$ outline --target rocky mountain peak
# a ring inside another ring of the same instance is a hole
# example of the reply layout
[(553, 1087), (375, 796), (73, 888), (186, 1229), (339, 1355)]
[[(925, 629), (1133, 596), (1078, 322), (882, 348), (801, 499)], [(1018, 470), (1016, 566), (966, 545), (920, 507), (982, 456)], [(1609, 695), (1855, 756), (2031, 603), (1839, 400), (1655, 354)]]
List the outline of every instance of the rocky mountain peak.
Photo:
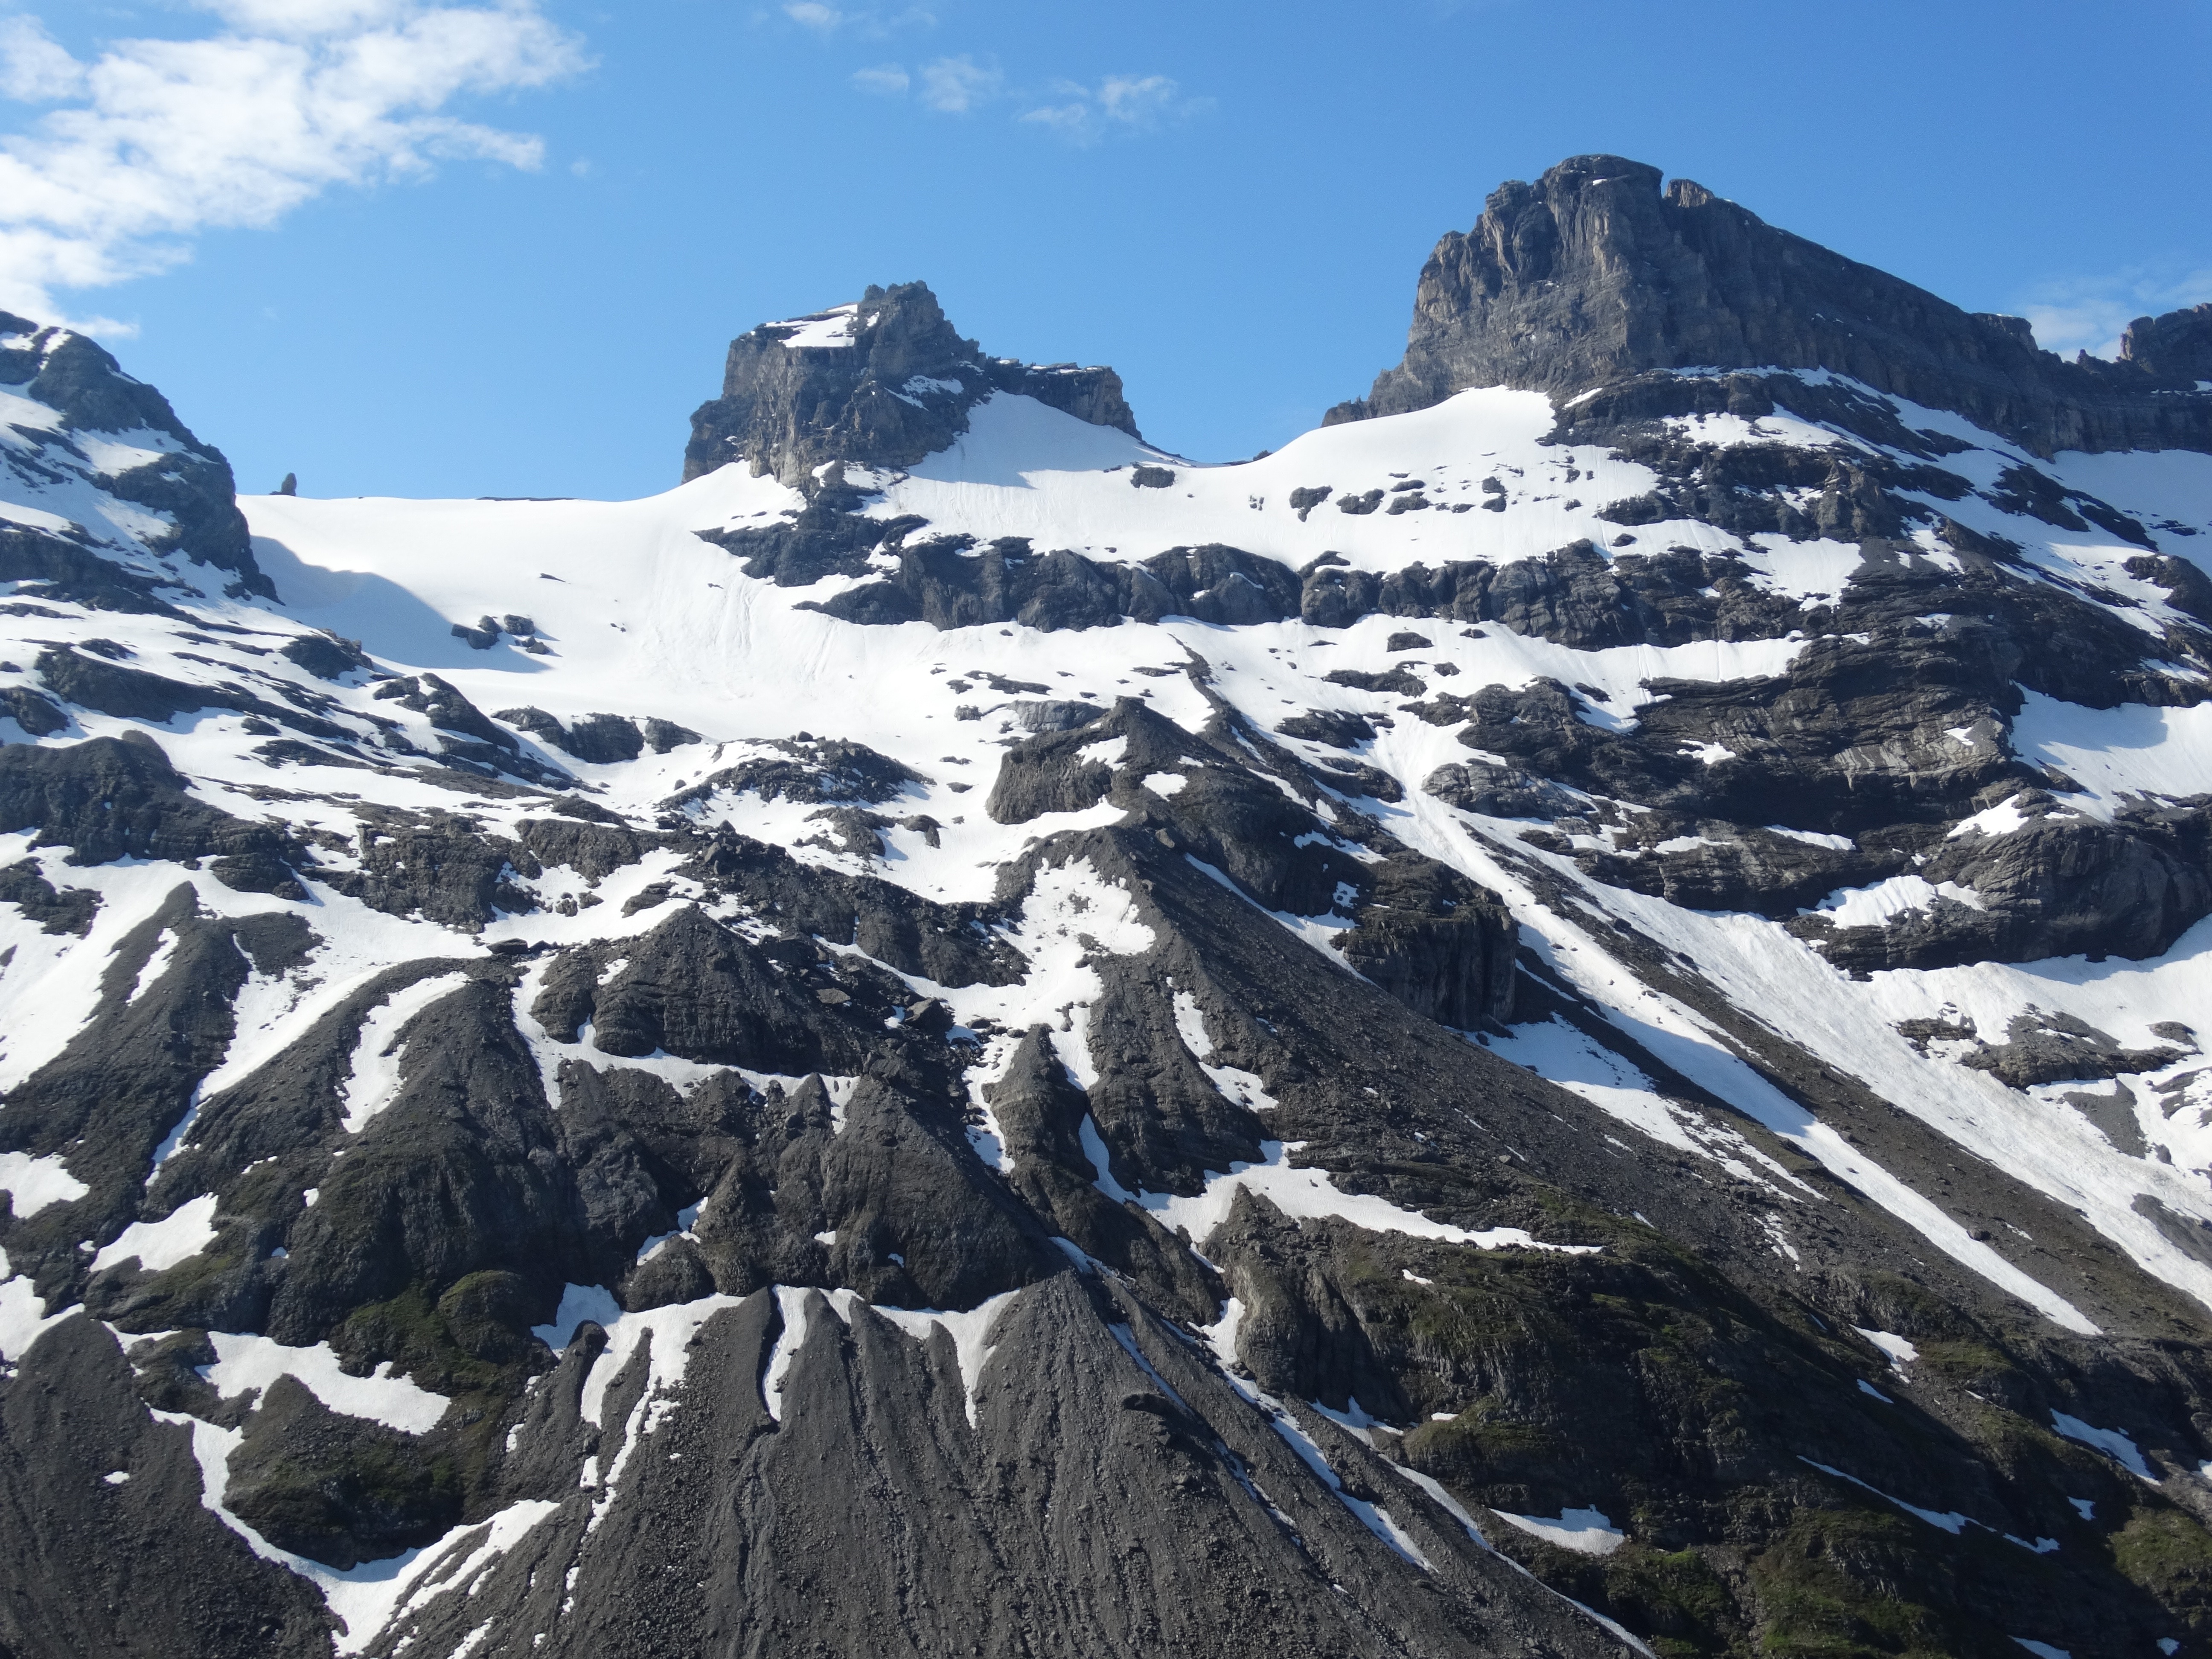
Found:
[(1422, 270), (1405, 360), (1378, 377), (1369, 397), (1329, 410), (1328, 423), (1422, 409), (1466, 388), (1505, 385), (1569, 396), (1644, 373), (1703, 368), (1828, 370), (1926, 405), (1954, 410), (2046, 456), (2062, 448), (2212, 447), (2212, 401), (2193, 389), (2212, 360), (2212, 321), (2188, 312), (2136, 323), (2121, 362), (2067, 362), (2039, 348), (2023, 319), (1968, 313), (1921, 289), (1781, 229), (1687, 179), (1664, 185), (1658, 167), (1612, 155), (1585, 155), (1562, 161), (1533, 183), (1510, 181), (1493, 191), (1471, 231), (1445, 234)]
[[(50, 413), (13, 419), (13, 444), (0, 457), (0, 488), (60, 521), (61, 528), (38, 520), (0, 528), (0, 580), (38, 585), (42, 592), (103, 609), (141, 609), (155, 603), (153, 587), (175, 580), (175, 572), (156, 567), (173, 554), (228, 572), (243, 591), (266, 594), (270, 583), (255, 564), (230, 465), (220, 452), (194, 437), (159, 390), (125, 373), (114, 357), (84, 335), (0, 311), (0, 386)], [(99, 434), (104, 442), (90, 450), (73, 434)]]
[(798, 319), (761, 325), (731, 343), (721, 397), (696, 410), (684, 473), (687, 481), (742, 459), (753, 471), (795, 486), (830, 460), (900, 469), (947, 447), (968, 428), (968, 410), (997, 392), (1029, 396), (1086, 422), (1138, 433), (1118, 375), (1109, 368), (1031, 364), (986, 356), (975, 342), (959, 336), (926, 283), (868, 288), (860, 301)]
[(2212, 381), (2212, 304), (2202, 304), (2160, 316), (2138, 318), (2130, 323), (2121, 341), (2120, 357), (2166, 382), (2195, 383)]

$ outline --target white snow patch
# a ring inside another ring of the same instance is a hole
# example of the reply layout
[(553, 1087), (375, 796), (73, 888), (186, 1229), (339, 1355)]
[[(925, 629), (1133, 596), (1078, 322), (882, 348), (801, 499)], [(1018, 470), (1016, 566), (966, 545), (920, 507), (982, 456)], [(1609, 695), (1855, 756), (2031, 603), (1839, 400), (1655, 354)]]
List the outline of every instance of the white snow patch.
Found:
[(1204, 1192), (1194, 1196), (1127, 1190), (1110, 1175), (1108, 1152), (1093, 1118), (1086, 1114), (1079, 1134), (1085, 1154), (1094, 1165), (1096, 1187), (1115, 1202), (1133, 1200), (1158, 1217), (1170, 1231), (1184, 1228), (1199, 1248), (1226, 1218), (1239, 1188), (1266, 1198), (1294, 1220), (1339, 1218), (1370, 1231), (1395, 1233), (1485, 1249), (1515, 1247), (1568, 1254), (1592, 1254), (1602, 1247), (1542, 1243), (1520, 1227), (1474, 1231), (1437, 1221), (1376, 1195), (1340, 1193), (1326, 1169), (1291, 1167), (1287, 1155), (1303, 1150), (1307, 1142), (1262, 1141), (1260, 1164), (1233, 1164), (1226, 1174), (1206, 1172)]
[(178, 937), (173, 931), (165, 928), (158, 937), (154, 949), (139, 970), (125, 999), (126, 1004), (133, 1004), (144, 994), (158, 983), (166, 974), (173, 958), (179, 942)]
[(392, 1362), (386, 1361), (367, 1377), (346, 1374), (327, 1342), (301, 1348), (286, 1347), (263, 1335), (211, 1332), (209, 1339), (217, 1352), (216, 1363), (197, 1369), (226, 1398), (252, 1389), (264, 1392), (279, 1376), (291, 1375), (333, 1412), (378, 1422), (404, 1434), (421, 1435), (435, 1426), (449, 1404), (447, 1399), (420, 1387), (410, 1378), (392, 1376)]
[(2091, 709), (2032, 692), (2023, 692), (2023, 708), (2011, 723), (2014, 750), (2023, 760), (2054, 767), (2076, 781), (2107, 811), (2128, 796), (2143, 794), (2179, 798), (2204, 793), (2212, 784), (2212, 702), (2185, 708), (2126, 704), (2108, 709)]
[(357, 1135), (377, 1114), (391, 1106), (399, 1090), (400, 1032), (410, 1021), (435, 1003), (465, 987), (469, 981), (465, 974), (450, 973), (419, 981), (394, 993), (365, 1018), (351, 1058), (351, 1071), (342, 1092), (346, 1132)]
[(0, 1360), (18, 1361), (46, 1330), (71, 1316), (75, 1307), (48, 1316), (45, 1302), (36, 1295), (29, 1276), (9, 1276), (9, 1266), (4, 1251), (0, 1251)]
[(1543, 1024), (1516, 1026), (1509, 1036), (1492, 1038), (1489, 1050), (1567, 1090), (1660, 1143), (1717, 1163), (1733, 1177), (1782, 1192), (1785, 1187), (1805, 1198), (1815, 1196), (1813, 1189), (1734, 1129), (1712, 1121), (1686, 1103), (1667, 1098), (1641, 1070), (1556, 1016)]
[(776, 1286), (775, 1291), (783, 1323), (763, 1375), (763, 1401), (771, 1419), (781, 1423), (784, 1413), (784, 1382), (806, 1336), (809, 1316), (809, 1297), (818, 1293), (804, 1287)]
[(1523, 1516), (1493, 1509), (1492, 1513), (1520, 1530), (1565, 1549), (1579, 1553), (1598, 1556), (1608, 1555), (1626, 1541), (1626, 1534), (1614, 1528), (1608, 1516), (1595, 1508), (1564, 1509), (1557, 1519)]
[(214, 1222), (218, 1200), (212, 1192), (191, 1200), (159, 1221), (135, 1221), (94, 1255), (90, 1267), (96, 1273), (135, 1258), (144, 1271), (157, 1273), (202, 1253), (215, 1239)]
[(850, 348), (854, 343), (854, 335), (858, 320), (858, 304), (848, 304), (775, 326), (793, 328), (793, 332), (782, 337), (781, 343), (787, 349), (811, 349)]
[(1888, 1358), (1893, 1368), (1902, 1371), (1906, 1365), (1917, 1362), (1919, 1356), (1917, 1346), (1903, 1336), (1884, 1331), (1853, 1327), (1855, 1331)]
[(2119, 1430), (2097, 1428), (2081, 1419), (2055, 1410), (2051, 1413), (2053, 1430), (2061, 1436), (2105, 1452), (2135, 1475), (2155, 1486), (2159, 1479), (2152, 1473), (2130, 1436)]
[(1856, 844), (1850, 837), (1838, 835), (1799, 830), (1778, 824), (1765, 826), (1770, 833), (1814, 846), (1838, 851), (1848, 852), (1855, 849)]
[(1163, 798), (1172, 798), (1186, 787), (1189, 781), (1187, 774), (1172, 772), (1150, 773), (1140, 781), (1142, 787)]
[(1206, 1030), (1203, 1014), (1194, 998), (1185, 991), (1174, 992), (1173, 1004), (1178, 1032), (1185, 1046), (1224, 1098), (1254, 1111), (1275, 1109), (1278, 1104), (1257, 1075), (1242, 1068), (1206, 1063), (1215, 1047)]
[(9, 1194), (15, 1218), (24, 1220), (52, 1204), (73, 1202), (88, 1194), (90, 1188), (70, 1173), (60, 1154), (34, 1158), (22, 1152), (0, 1152), (0, 1191)]
[(2018, 795), (1968, 817), (1953, 828), (1947, 838), (1954, 840), (1971, 834), (1993, 838), (2012, 833), (2034, 822), (2020, 810)]
[(1939, 898), (1947, 898), (1979, 910), (1987, 907), (1972, 890), (1951, 882), (1931, 884), (1920, 876), (1907, 873), (1894, 876), (1866, 888), (1836, 890), (1808, 913), (1826, 915), (1839, 927), (1881, 927), (1904, 915), (1926, 909)]
[(556, 1354), (563, 1352), (580, 1325), (588, 1320), (611, 1330), (623, 1313), (610, 1291), (601, 1286), (571, 1284), (564, 1285), (563, 1295), (550, 1324), (532, 1328), (532, 1334), (546, 1343)]

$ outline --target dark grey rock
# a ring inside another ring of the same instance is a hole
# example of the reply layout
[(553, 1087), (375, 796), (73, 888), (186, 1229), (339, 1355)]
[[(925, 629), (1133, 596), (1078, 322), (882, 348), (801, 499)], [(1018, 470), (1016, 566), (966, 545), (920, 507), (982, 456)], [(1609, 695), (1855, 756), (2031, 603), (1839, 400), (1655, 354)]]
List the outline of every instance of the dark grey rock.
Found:
[(366, 1560), (392, 1556), (442, 1536), (460, 1516), (463, 1492), (451, 1462), (433, 1462), (416, 1440), (374, 1423), (331, 1412), (295, 1378), (285, 1375), (269, 1387), (250, 1419), (245, 1438), (229, 1459), (226, 1503), (230, 1510), (275, 1545), (344, 1571)]
[(1313, 709), (1279, 722), (1275, 729), (1283, 735), (1351, 750), (1376, 739), (1376, 729), (1366, 719), (1346, 711)]
[(797, 738), (773, 740), (758, 745), (771, 752), (720, 770), (660, 803), (664, 810), (677, 810), (722, 791), (757, 793), (763, 800), (781, 799), (824, 805), (878, 805), (896, 799), (926, 779), (906, 765), (860, 744), (837, 738), (814, 738), (802, 733)]
[(1440, 863), (1408, 853), (1383, 861), (1370, 871), (1370, 888), (1352, 928), (1334, 941), (1358, 971), (1419, 1014), (1460, 1030), (1504, 1024), (1511, 1018), (1518, 929), (1498, 896)]
[[(1472, 232), (1446, 235), (1423, 269), (1405, 362), (1379, 377), (1369, 398), (1330, 410), (1330, 422), (1426, 408), (1464, 387), (1508, 385), (1570, 395), (1650, 370), (1700, 367), (1826, 369), (1923, 404), (1958, 411), (2045, 456), (2064, 448), (2212, 447), (2212, 397), (2161, 391), (2152, 374), (2133, 362), (2067, 363), (2035, 348), (2014, 324), (1972, 316), (1911, 285), (1768, 226), (1745, 210), (1684, 179), (1662, 191), (1659, 169), (1613, 155), (1571, 157), (1532, 185), (1509, 182), (1492, 193)], [(2193, 363), (2195, 325), (2176, 317), (2170, 328), (2144, 327), (2140, 349)]]
[(959, 337), (925, 283), (868, 288), (854, 313), (849, 345), (789, 347), (793, 325), (765, 324), (731, 343), (721, 397), (696, 411), (683, 474), (686, 481), (736, 460), (797, 487), (827, 461), (902, 468), (947, 447), (968, 428), (968, 410), (997, 391), (1030, 396), (1087, 422), (1137, 432), (1118, 379), (1110, 369), (1060, 364), (1040, 368), (985, 356), (974, 342)]

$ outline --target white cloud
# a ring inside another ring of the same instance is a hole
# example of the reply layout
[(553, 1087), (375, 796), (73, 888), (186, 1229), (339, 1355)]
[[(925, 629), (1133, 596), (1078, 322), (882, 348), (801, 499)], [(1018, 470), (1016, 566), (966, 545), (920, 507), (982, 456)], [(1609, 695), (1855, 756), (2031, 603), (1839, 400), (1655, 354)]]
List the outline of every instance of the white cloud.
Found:
[[(852, 10), (825, 3), (821, 0), (789, 0), (780, 7), (782, 17), (828, 39), (842, 32), (865, 40), (881, 40), (904, 30), (933, 28), (938, 23), (935, 15), (922, 7), (909, 7), (890, 13), (872, 8)], [(767, 13), (756, 14), (755, 21), (766, 21)]]
[(902, 96), (908, 90), (910, 77), (903, 67), (895, 64), (861, 69), (850, 77), (860, 89), (874, 94), (886, 96)]
[(2068, 357), (2082, 349), (2106, 358), (2117, 357), (2121, 334), (2134, 319), (2212, 301), (2212, 269), (2182, 273), (2134, 268), (2103, 276), (2070, 279), (2043, 285), (2020, 307), (2033, 327), (2039, 345)]
[(938, 59), (922, 66), (920, 71), (921, 99), (927, 107), (945, 113), (965, 113), (997, 95), (1003, 80), (997, 69), (980, 66), (966, 55)]
[(1102, 82), (1097, 97), (1098, 106), (1109, 120), (1139, 125), (1149, 124), (1172, 106), (1177, 88), (1176, 82), (1167, 77), (1157, 75), (1140, 77), (1109, 76)]
[(539, 138), (462, 121), (441, 112), (458, 97), (543, 86), (585, 67), (581, 42), (538, 13), (536, 0), (496, 0), (475, 7), (424, 0), (204, 0), (222, 27), (207, 39), (115, 40), (88, 63), (70, 58), (31, 18), (15, 17), (0, 33), (0, 92), (62, 103), (23, 133), (0, 137), (0, 307), (53, 317), (56, 290), (92, 289), (153, 273), (188, 258), (190, 238), (206, 228), (264, 226), (331, 186), (425, 177), (439, 160), (472, 158), (533, 169), (544, 160)]
[(39, 103), (59, 100), (75, 93), (83, 81), (82, 67), (49, 34), (37, 18), (20, 15), (0, 20), (0, 95), (16, 101)]
[(1019, 119), (1047, 129), (1079, 145), (1096, 144), (1114, 133), (1150, 130), (1169, 118), (1188, 115), (1205, 106), (1205, 100), (1180, 100), (1178, 83), (1167, 76), (1107, 76), (1095, 89), (1074, 82), (1056, 82), (1052, 92), (1065, 101), (1041, 106), (1024, 112)]

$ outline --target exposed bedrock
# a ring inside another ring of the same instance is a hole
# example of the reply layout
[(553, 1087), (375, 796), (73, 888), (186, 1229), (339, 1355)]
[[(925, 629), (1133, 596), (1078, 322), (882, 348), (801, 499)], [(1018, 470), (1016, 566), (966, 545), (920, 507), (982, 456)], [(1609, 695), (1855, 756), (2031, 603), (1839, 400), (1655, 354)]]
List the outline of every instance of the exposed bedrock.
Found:
[[(942, 629), (993, 623), (1017, 623), (1039, 631), (1116, 626), (1125, 617), (1148, 623), (1177, 614), (1225, 626), (1273, 621), (1298, 611), (1298, 579), (1281, 563), (1221, 544), (1174, 548), (1135, 563), (1102, 564), (1066, 550), (1037, 554), (1025, 538), (1001, 538), (976, 550), (966, 537), (933, 538), (910, 545), (896, 540), (896, 529), (884, 543), (896, 547), (900, 562), (896, 574), (841, 592), (813, 607), (846, 621), (878, 625), (921, 619)], [(735, 531), (713, 537), (742, 556), (755, 545), (746, 537), (775, 537), (775, 531)], [(848, 562), (863, 563), (873, 546), (857, 549)]]
[(1917, 868), (1923, 879), (1965, 890), (1875, 927), (1830, 928), (1826, 918), (1808, 916), (1796, 925), (1835, 962), (1856, 969), (1945, 967), (1978, 961), (2026, 962), (2081, 954), (2141, 959), (2161, 955), (2190, 927), (2212, 911), (2212, 807), (2129, 813), (2108, 825), (2069, 815), (2046, 817), (2002, 836), (1960, 837), (1930, 851)]
[(1501, 1025), (1511, 1017), (1518, 927), (1498, 896), (1450, 867), (1418, 854), (1401, 854), (1370, 867), (1372, 884), (1354, 929), (1339, 938), (1340, 947), (1355, 969), (1418, 1014), (1462, 1030)]
[(763, 1112), (758, 1129), (719, 1177), (696, 1227), (696, 1250), (717, 1290), (740, 1295), (774, 1283), (851, 1286), (869, 1301), (902, 1306), (963, 1308), (1058, 1272), (1066, 1263), (1034, 1215), (975, 1159), (952, 1112), (900, 1084), (872, 1076), (859, 1082), (844, 1107), (835, 1110), (819, 1080), (810, 1080), (787, 1098), (781, 1121)]
[(263, 1560), (202, 1501), (203, 1472), (194, 1455), (192, 1425), (154, 1421), (135, 1388), (131, 1366), (112, 1337), (90, 1319), (77, 1317), (48, 1332), (0, 1383), (0, 1558), (9, 1563), (9, 1593), (0, 1615), (0, 1638), (15, 1655), (96, 1654), (125, 1659), (167, 1659), (178, 1653), (268, 1655), (283, 1659), (318, 1659), (331, 1653), (328, 1613), (311, 1584), (275, 1563)]
[(868, 288), (857, 307), (795, 322), (762, 325), (731, 343), (721, 396), (696, 410), (683, 473), (686, 481), (736, 461), (795, 487), (830, 461), (888, 468), (908, 467), (964, 434), (973, 406), (998, 391), (1029, 396), (1086, 422), (1137, 433), (1119, 378), (1110, 368), (1060, 364), (1041, 367), (986, 356), (975, 343), (958, 336), (926, 283)]
[(302, 858), (302, 849), (275, 829), (240, 820), (191, 795), (156, 740), (133, 731), (122, 738), (98, 738), (65, 747), (45, 748), (13, 744), (0, 747), (0, 833), (38, 832), (33, 846), (69, 846), (73, 864), (94, 866), (122, 858), (183, 860), (208, 858), (214, 876), (237, 890), (305, 896), (289, 866)]
[(945, 904), (921, 897), (911, 890), (872, 876), (855, 876), (801, 863), (783, 848), (744, 836), (724, 825), (681, 868), (710, 891), (740, 894), (754, 912), (800, 934), (852, 945), (901, 973), (917, 974), (946, 988), (1009, 983), (1023, 976), (1027, 967), (1019, 952), (989, 928), (992, 908), (974, 902)]
[(1464, 388), (1502, 385), (1569, 394), (1654, 369), (1771, 367), (1832, 371), (1925, 405), (1954, 410), (2046, 456), (2063, 449), (2212, 448), (2212, 398), (2194, 390), (2200, 325), (2185, 313), (2136, 325), (2140, 357), (2069, 363), (2039, 349), (2021, 320), (1968, 313), (1921, 289), (1781, 230), (1685, 179), (1662, 191), (1659, 169), (1612, 155), (1571, 157), (1530, 184), (1510, 182), (1493, 192), (1471, 232), (1446, 234), (1421, 272), (1405, 361), (1379, 376), (1368, 398), (1330, 410), (1330, 422), (1424, 409)]
[[(236, 506), (234, 480), (222, 453), (192, 436), (157, 389), (125, 374), (111, 355), (82, 334), (0, 313), (0, 385), (58, 412), (65, 427), (89, 434), (154, 434), (164, 453), (118, 472), (88, 471), (95, 488), (167, 519), (168, 527), (147, 538), (149, 551), (182, 553), (193, 562), (228, 571), (237, 594), (274, 598), (275, 587), (256, 565), (245, 520)], [(70, 575), (58, 568), (43, 579), (96, 587), (102, 585), (88, 568)], [(33, 455), (48, 441), (33, 429), (19, 428)], [(117, 570), (115, 597), (132, 591), (131, 575)], [(62, 441), (77, 471), (86, 467), (83, 453)], [(125, 602), (102, 608), (151, 609), (152, 605)], [(46, 536), (56, 558), (67, 541)]]

